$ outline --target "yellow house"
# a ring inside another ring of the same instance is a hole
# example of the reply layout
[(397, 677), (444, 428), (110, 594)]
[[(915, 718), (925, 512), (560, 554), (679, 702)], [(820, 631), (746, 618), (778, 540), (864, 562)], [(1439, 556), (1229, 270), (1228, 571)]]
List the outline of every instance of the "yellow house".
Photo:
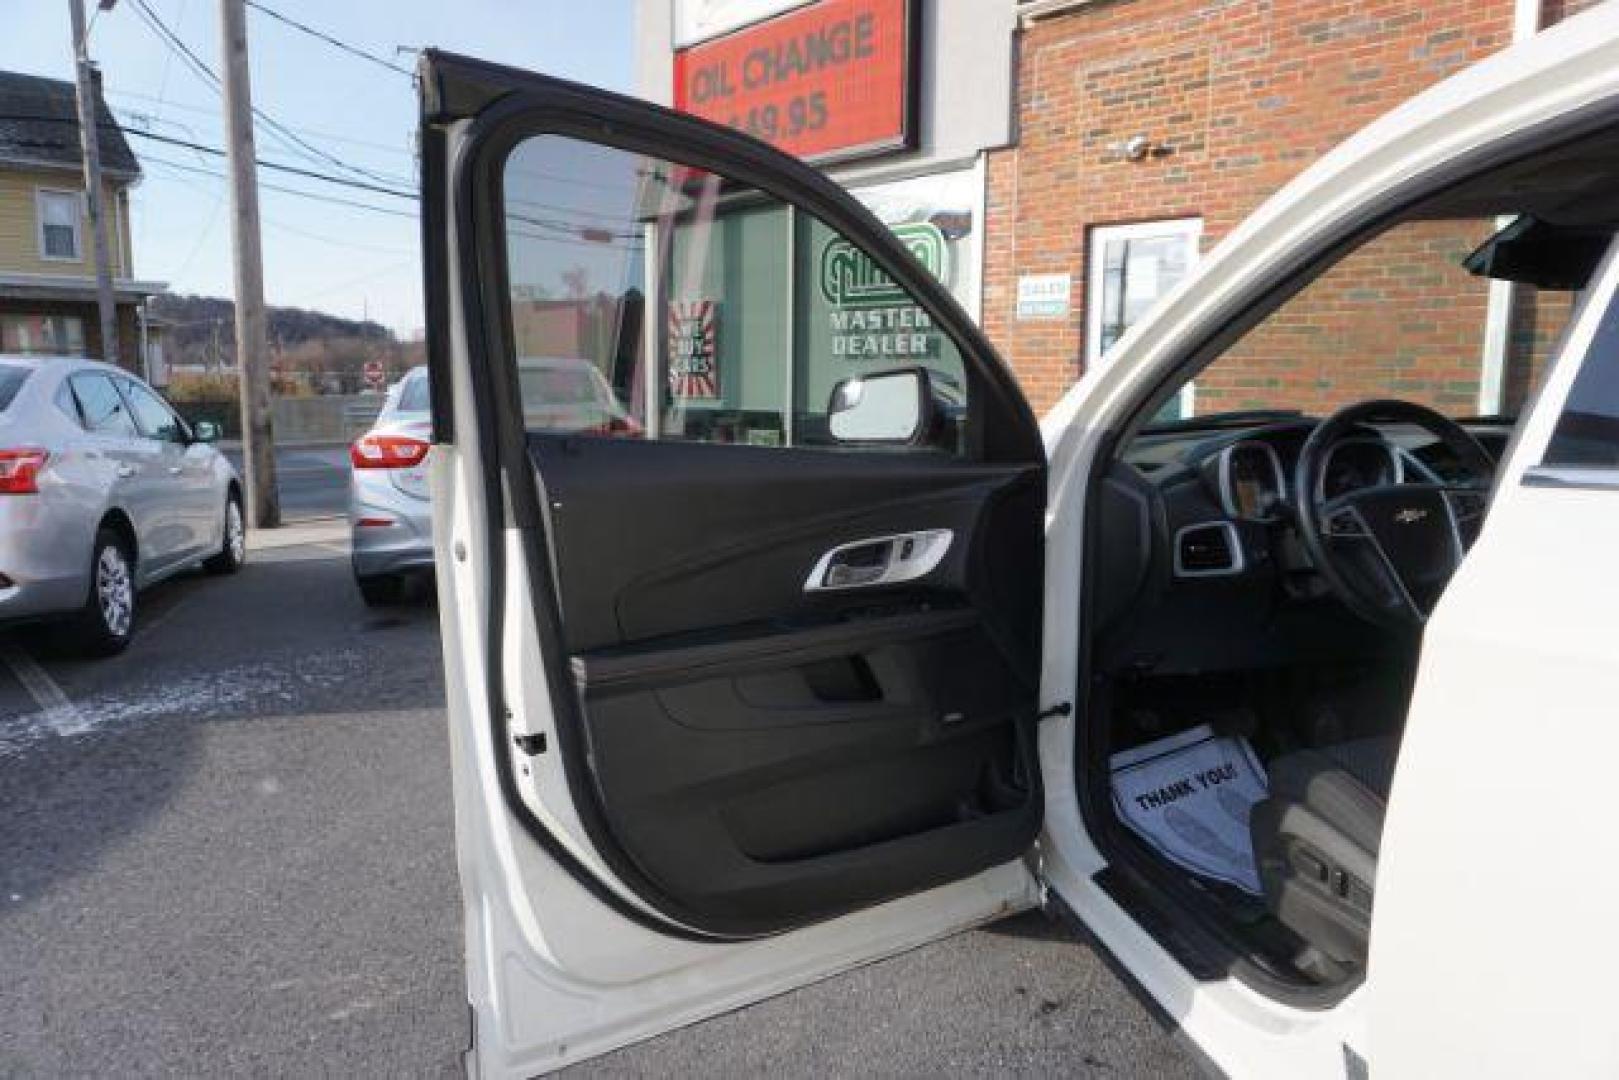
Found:
[[(74, 83), (0, 71), (0, 353), (103, 356), (94, 272), (94, 249), (87, 216)], [(142, 308), (146, 299), (165, 286), (133, 279), (128, 189), (140, 179), (140, 166), (101, 95), (97, 79), (99, 149), (104, 181), (103, 202), (117, 311), (119, 362), (134, 372), (144, 371)]]

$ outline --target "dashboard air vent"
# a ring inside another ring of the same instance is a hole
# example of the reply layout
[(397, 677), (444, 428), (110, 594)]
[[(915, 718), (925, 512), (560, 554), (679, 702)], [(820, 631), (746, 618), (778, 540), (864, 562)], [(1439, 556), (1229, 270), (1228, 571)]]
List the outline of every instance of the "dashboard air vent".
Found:
[(1243, 567), (1242, 553), (1235, 527), (1227, 521), (1186, 526), (1175, 535), (1175, 571), (1178, 576), (1187, 577), (1227, 575), (1239, 573)]

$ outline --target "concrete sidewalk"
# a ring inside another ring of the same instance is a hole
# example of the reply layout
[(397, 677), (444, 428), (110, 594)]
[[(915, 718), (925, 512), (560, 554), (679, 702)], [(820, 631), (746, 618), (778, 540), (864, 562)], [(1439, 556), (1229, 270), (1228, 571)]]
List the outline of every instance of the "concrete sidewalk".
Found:
[(347, 546), (349, 539), (349, 527), (345, 516), (334, 516), (300, 521), (272, 529), (251, 529), (248, 534), (248, 547), (250, 551), (265, 550), (316, 544), (326, 545), (331, 544)]

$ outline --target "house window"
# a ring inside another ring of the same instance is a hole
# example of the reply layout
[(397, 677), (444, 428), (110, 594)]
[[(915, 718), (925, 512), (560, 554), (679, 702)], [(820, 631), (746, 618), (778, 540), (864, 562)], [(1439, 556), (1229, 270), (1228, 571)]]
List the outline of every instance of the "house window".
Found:
[(82, 195), (73, 191), (40, 190), (36, 193), (39, 227), (40, 251), (42, 258), (50, 260), (78, 261), (82, 259), (81, 227), (82, 215)]
[[(1202, 221), (1196, 218), (1148, 222), (1094, 228), (1091, 232), (1088, 254), (1087, 323), (1085, 339), (1086, 370), (1105, 358), (1116, 341), (1187, 275), (1198, 259)], [(1189, 383), (1168, 410), (1177, 415), (1189, 415), (1192, 410), (1192, 388)]]
[(34, 314), (0, 314), (0, 353), (28, 355), (85, 355), (84, 321), (77, 316)]

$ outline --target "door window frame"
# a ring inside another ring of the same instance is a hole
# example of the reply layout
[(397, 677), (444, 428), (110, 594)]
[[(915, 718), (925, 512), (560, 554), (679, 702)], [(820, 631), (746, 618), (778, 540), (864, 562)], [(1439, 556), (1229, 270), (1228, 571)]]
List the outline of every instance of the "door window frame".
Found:
[[(88, 433), (109, 437), (135, 439), (143, 436), (129, 404), (118, 385), (118, 380), (105, 370), (83, 369), (71, 373), (66, 380), (79, 411), (81, 424)], [(101, 426), (94, 425), (84, 403), (80, 387), (98, 379), (108, 384), (121, 409), (129, 431), (113, 431)]]
[[(1088, 372), (1106, 360), (1108, 355), (1101, 346), (1104, 311), (1103, 297), (1106, 290), (1106, 247), (1111, 242), (1151, 239), (1178, 238), (1189, 245), (1187, 278), (1193, 274), (1201, 258), (1201, 241), (1204, 222), (1202, 217), (1181, 217), (1118, 224), (1091, 226), (1086, 241), (1086, 285), (1083, 370)], [(1195, 404), (1195, 387), (1189, 380), (1179, 391), (1181, 416), (1193, 416)], [(1127, 291), (1128, 267), (1126, 263), (1125, 278)]]
[[(512, 579), (505, 546), (508, 530), (517, 531), (546, 679), (564, 782), (592, 850), (582, 854), (530, 811), (518, 789), (510, 755), (496, 755), (502, 799), (538, 845), (593, 896), (621, 916), (664, 935), (698, 941), (743, 940), (756, 935), (707, 925), (672, 903), (618, 852), (589, 777), (583, 774), (585, 728), (562, 648), (560, 593), (550, 570), (547, 517), (521, 416), (508, 275), (504, 173), (512, 152), (526, 139), (542, 136), (572, 138), (709, 171), (802, 210), (861, 247), (960, 350), (971, 405), (965, 456), (927, 457), (931, 467), (971, 469), (976, 464), (1019, 465), (1044, 472), (1047, 459), (1037, 419), (1015, 377), (956, 299), (872, 212), (819, 171), (732, 129), (633, 99), (474, 61), (456, 60), (450, 72), (429, 71), (424, 98), (424, 255), (428, 263), (429, 369), (435, 392), (435, 439), (449, 437), (457, 363), (444, 325), (462, 321), (469, 353), (461, 359), (473, 398), (475, 432), (454, 434), (477, 439), (486, 526), (481, 557), (490, 587), (488, 641), (504, 641), (506, 591)], [(484, 684), (491, 704), (507, 700), (504, 650), (496, 645), (488, 653)], [(444, 161), (448, 128), (467, 120), (454, 161)], [(496, 746), (506, 743), (506, 722), (497, 703), (490, 713)], [(825, 453), (811, 449), (751, 448), (761, 454)], [(444, 240), (450, 234), (460, 241), (453, 250)]]
[[(184, 421), (172, 407), (155, 391), (129, 378), (112, 377), (113, 381), (125, 403), (129, 416), (141, 435), (156, 442), (185, 446), (190, 440), (190, 432)], [(148, 429), (136, 409), (136, 395), (145, 393), (166, 411), (173, 424), (173, 437)]]

